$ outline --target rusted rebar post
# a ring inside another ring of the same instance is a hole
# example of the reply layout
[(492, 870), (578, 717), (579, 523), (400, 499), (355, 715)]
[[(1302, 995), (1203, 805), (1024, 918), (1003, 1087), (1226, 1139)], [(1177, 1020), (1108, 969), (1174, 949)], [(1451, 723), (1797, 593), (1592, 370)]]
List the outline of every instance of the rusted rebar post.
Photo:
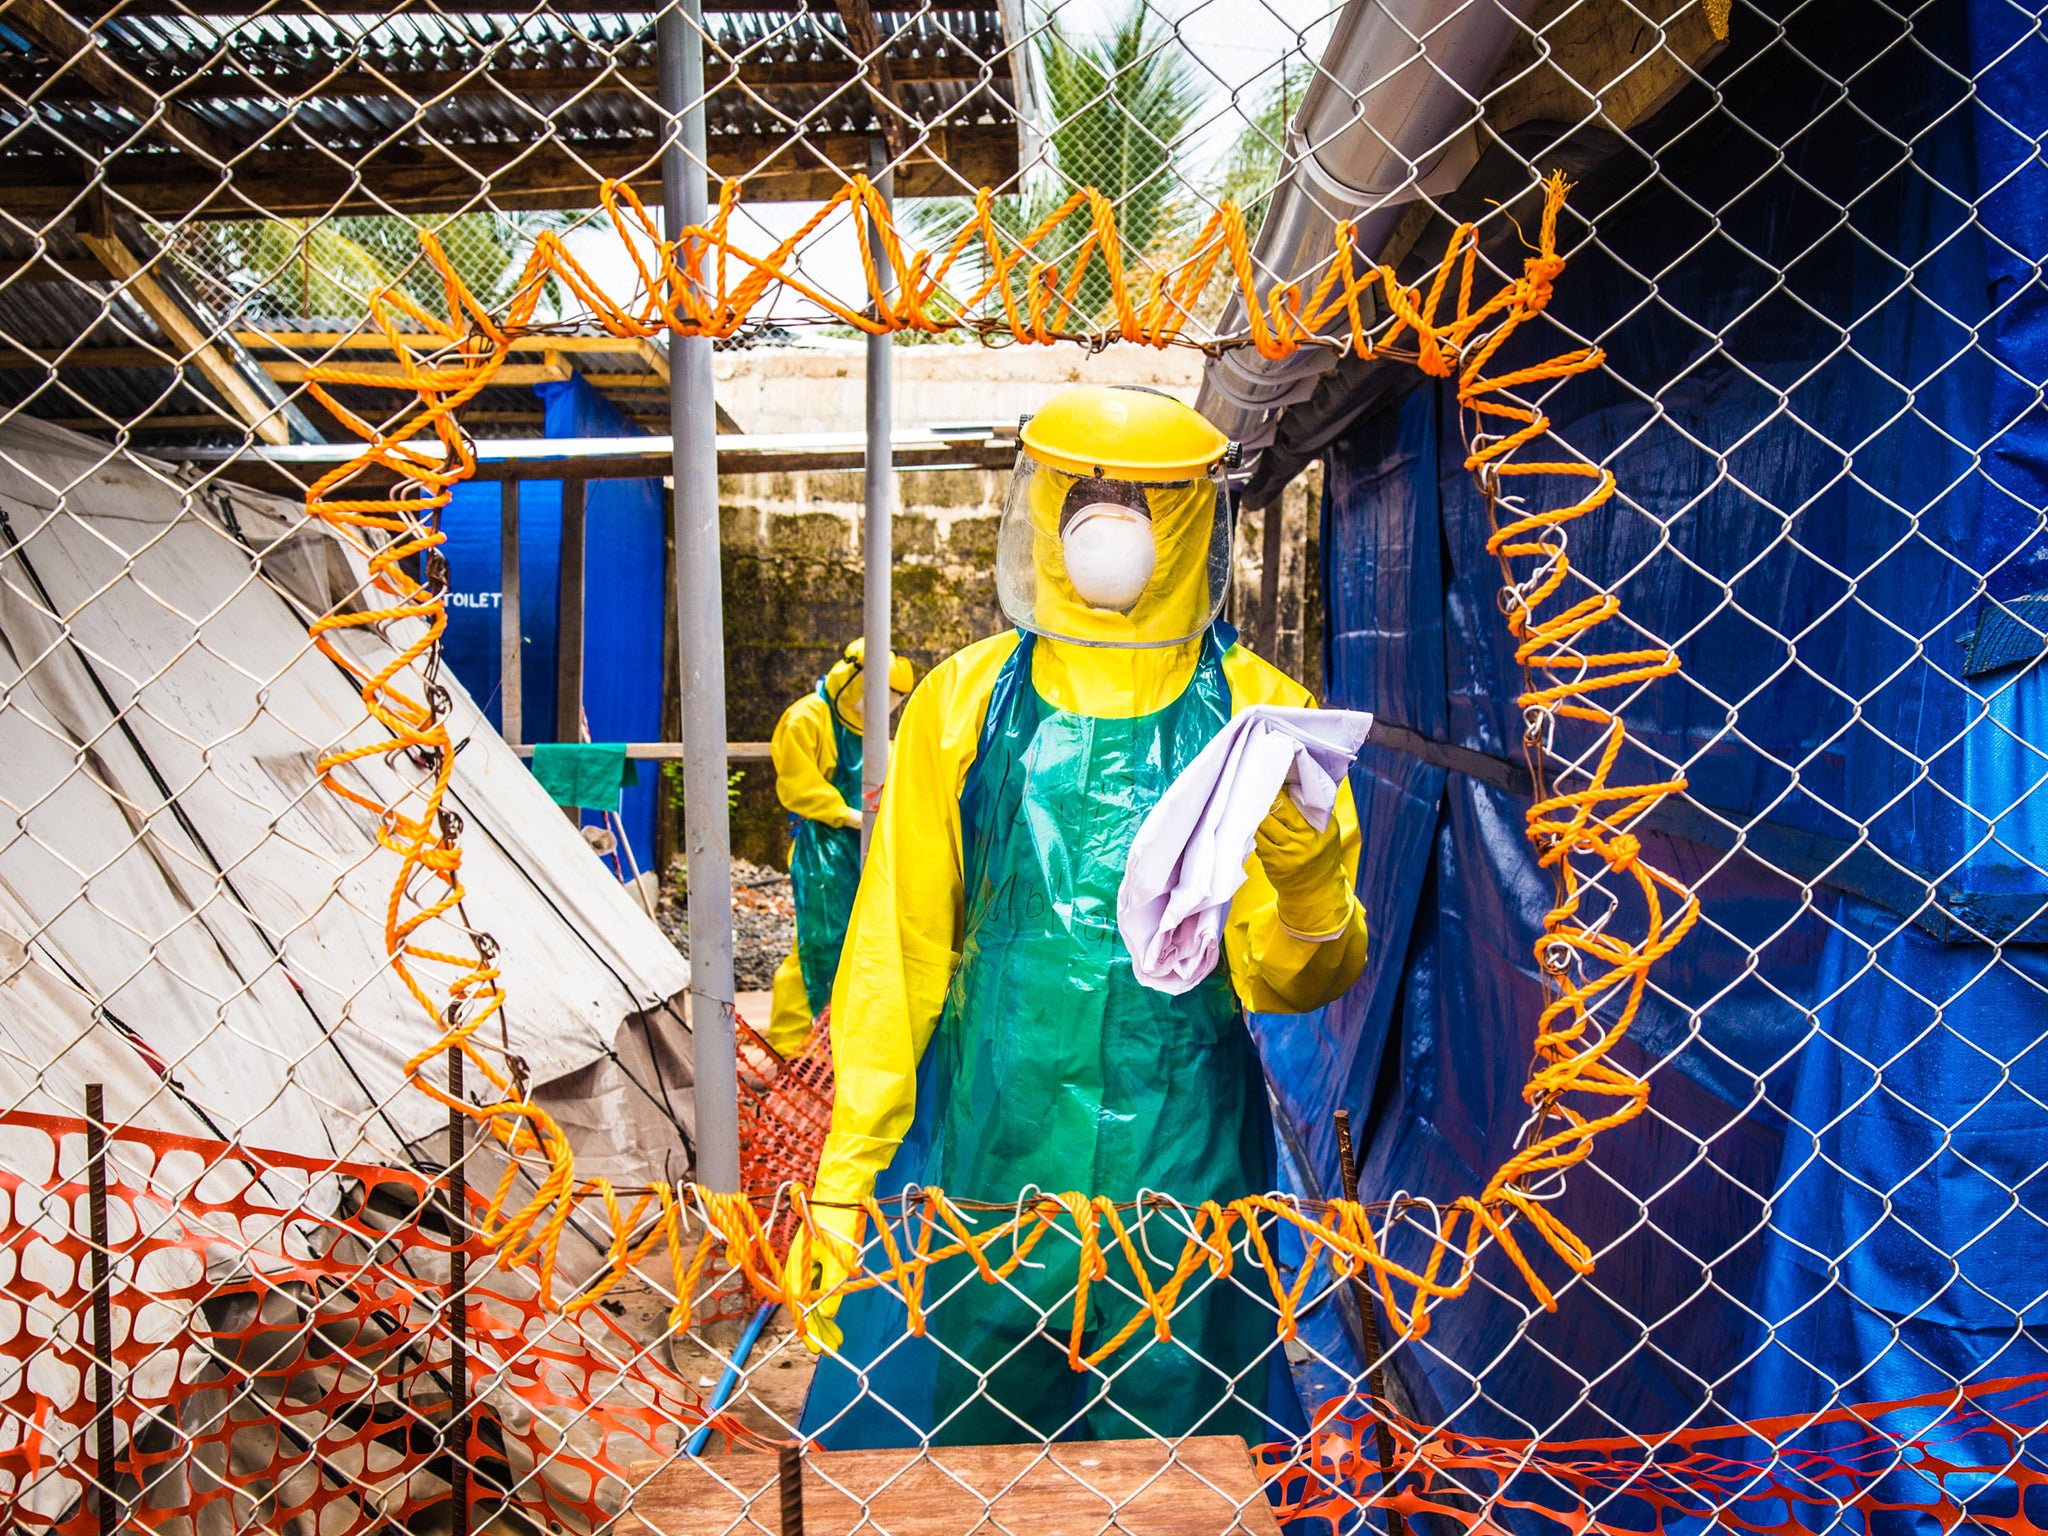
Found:
[(107, 1210), (106, 1155), (103, 1085), (91, 1082), (84, 1087), (88, 1167), (89, 1233), (91, 1246), (93, 1347), (95, 1375), (95, 1426), (98, 1492), (98, 1529), (102, 1536), (112, 1536), (118, 1527), (116, 1508), (115, 1418), (112, 1398), (114, 1385), (111, 1321), (111, 1281)]
[[(471, 1524), (468, 1487), (469, 1407), (466, 1313), (467, 1266), (466, 1231), (465, 1115), (451, 1104), (448, 1116), (448, 1148), (447, 1191), (451, 1248), (447, 1305), (450, 1342), (450, 1408), (446, 1440), (452, 1507), (452, 1536), (470, 1536)], [(464, 1064), (460, 1046), (448, 1050), (447, 1083), (449, 1097), (460, 1102), (464, 1092)]]
[(778, 1464), (780, 1503), (780, 1536), (803, 1536), (802, 1444), (799, 1440), (784, 1441), (778, 1448)]
[[(1354, 1275), (1352, 1283), (1361, 1321), (1363, 1347), (1368, 1363), (1368, 1387), (1375, 1401), (1376, 1444), (1382, 1480), (1382, 1497), (1391, 1501), (1395, 1478), (1395, 1452), (1392, 1434), (1384, 1416), (1388, 1404), (1381, 1361), (1382, 1355), (1374, 1295), (1365, 1274)], [(1345, 1200), (1358, 1203), (1358, 1169), (1348, 1110), (1338, 1109), (1334, 1116)], [(1405, 1520), (1389, 1501), (1385, 1508), (1389, 1536), (1405, 1536)]]

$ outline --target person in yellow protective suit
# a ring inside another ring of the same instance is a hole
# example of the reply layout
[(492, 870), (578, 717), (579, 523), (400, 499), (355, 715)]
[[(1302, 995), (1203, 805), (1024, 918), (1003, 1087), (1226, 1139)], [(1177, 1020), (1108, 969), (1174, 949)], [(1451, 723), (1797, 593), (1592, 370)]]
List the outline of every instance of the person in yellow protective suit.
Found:
[[(770, 741), (778, 798), (791, 817), (793, 843), (790, 868), (796, 917), (795, 945), (773, 976), (768, 1044), (786, 1061), (805, 1047), (815, 1017), (828, 1003), (860, 874), (861, 791), (863, 767), (864, 639), (854, 639), (813, 690), (792, 704), (779, 719)], [(910, 691), (914, 681), (910, 659), (891, 655), (887, 670), (893, 710)]]
[[(1069, 1366), (1077, 1248), (1050, 1235), (1000, 1284), (985, 1283), (964, 1257), (935, 1264), (922, 1286), (923, 1331), (911, 1330), (898, 1285), (834, 1294), (866, 1232), (860, 1201), (922, 1187), (1009, 1207), (1027, 1189), (1129, 1200), (1148, 1190), (1193, 1207), (1272, 1188), (1275, 1158), (1266, 1084), (1241, 1009), (1299, 1014), (1336, 998), (1358, 978), (1366, 958), (1366, 919), (1354, 892), (1359, 832), (1348, 785), (1325, 832), (1313, 831), (1283, 794), (1262, 825), (1224, 933), (1227, 965), (1179, 997), (1144, 988), (1117, 931), (1117, 894), (1129, 845), (1150, 806), (1232, 714), (1256, 703), (1311, 704), (1305, 690), (1243, 648), (1217, 619), (1229, 570), (1230, 528), (1220, 469), (1229, 445), (1196, 412), (1151, 391), (1081, 387), (1061, 392), (1027, 422), (998, 541), (998, 595), (1016, 630), (963, 649), (933, 670), (906, 705), (833, 995), (836, 1102), (813, 1193), (820, 1236), (798, 1235), (788, 1264), (790, 1284), (820, 1297), (805, 1315), (813, 1343), (826, 1345), (803, 1415), (802, 1434), (827, 1448), (1235, 1432), (1256, 1442), (1302, 1426), (1269, 1308), (1205, 1269), (1186, 1287), (1166, 1341), (1148, 1324), (1095, 1370)], [(1125, 1257), (1109, 1242), (1077, 1342), (1084, 1357), (1112, 1337), (1139, 1303)]]

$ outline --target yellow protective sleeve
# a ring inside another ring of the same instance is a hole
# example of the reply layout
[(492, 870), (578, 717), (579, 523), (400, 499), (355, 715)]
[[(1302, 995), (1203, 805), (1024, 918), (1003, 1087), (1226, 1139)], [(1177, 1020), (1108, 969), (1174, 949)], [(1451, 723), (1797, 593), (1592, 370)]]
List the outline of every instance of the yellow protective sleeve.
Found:
[(776, 771), (776, 790), (781, 804), (794, 815), (835, 827), (849, 827), (855, 823), (855, 811), (830, 782), (837, 765), (837, 750), (826, 700), (811, 692), (791, 705), (780, 718), (771, 737), (771, 758)]
[(959, 799), (975, 755), (994, 679), (1018, 642), (1014, 631), (970, 646), (936, 666), (912, 693), (904, 708), (833, 991), (834, 1110), (813, 1192), (817, 1201), (855, 1203), (867, 1196), (912, 1122), (917, 1064), (938, 1021), (959, 954), (964, 908)]
[(771, 1010), (766, 1039), (771, 1049), (786, 1061), (800, 1052), (808, 1041), (814, 1022), (802, 976), (800, 958), (793, 947), (773, 974), (771, 986)]
[[(993, 682), (1018, 641), (1011, 633), (969, 647), (932, 670), (905, 707), (833, 994), (834, 1111), (814, 1188), (817, 1201), (850, 1204), (867, 1197), (913, 1122), (917, 1063), (938, 1022), (962, 942), (965, 904), (959, 798), (976, 752)], [(1276, 894), (1254, 857), (1228, 918), (1225, 939), (1233, 985), (1244, 1005), (1263, 1011), (1302, 1012), (1330, 1001), (1354, 983), (1366, 960), (1366, 919), (1354, 896), (1342, 935), (1318, 944), (1291, 936), (1279, 923)], [(1125, 651), (1078, 648), (1041, 640), (1034, 647), (1034, 685), (1054, 706), (1105, 716), (1150, 713), (1185, 686), (1197, 656), (1196, 647)], [(1305, 689), (1239, 647), (1223, 659), (1234, 711), (1254, 703), (1311, 704)], [(1360, 840), (1349, 786), (1341, 792), (1331, 834), (1343, 839), (1345, 876), (1355, 883)]]

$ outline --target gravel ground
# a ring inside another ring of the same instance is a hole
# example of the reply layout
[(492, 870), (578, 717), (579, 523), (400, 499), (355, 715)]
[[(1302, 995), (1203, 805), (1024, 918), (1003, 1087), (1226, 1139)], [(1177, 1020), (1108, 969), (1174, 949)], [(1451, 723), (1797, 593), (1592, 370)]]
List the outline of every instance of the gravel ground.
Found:
[[(770, 988), (774, 971), (794, 945), (794, 907), (787, 873), (741, 860), (733, 861), (734, 984), (737, 991), (764, 991)], [(661, 928), (687, 958), (689, 951), (686, 905), (679, 880), (673, 875), (664, 890), (658, 913)]]

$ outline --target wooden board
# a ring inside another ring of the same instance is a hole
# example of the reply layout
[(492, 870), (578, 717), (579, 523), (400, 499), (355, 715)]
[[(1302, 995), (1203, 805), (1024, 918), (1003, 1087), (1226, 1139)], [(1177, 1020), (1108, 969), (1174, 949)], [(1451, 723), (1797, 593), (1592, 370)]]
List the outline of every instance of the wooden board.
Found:
[[(804, 1536), (1014, 1536), (1097, 1536), (1107, 1528), (1131, 1536), (1278, 1536), (1279, 1530), (1243, 1438), (1214, 1435), (1172, 1444), (1151, 1440), (815, 1453), (805, 1456)], [(781, 1531), (776, 1458), (756, 1453), (678, 1461), (649, 1479), (614, 1529), (621, 1536), (720, 1536)]]

